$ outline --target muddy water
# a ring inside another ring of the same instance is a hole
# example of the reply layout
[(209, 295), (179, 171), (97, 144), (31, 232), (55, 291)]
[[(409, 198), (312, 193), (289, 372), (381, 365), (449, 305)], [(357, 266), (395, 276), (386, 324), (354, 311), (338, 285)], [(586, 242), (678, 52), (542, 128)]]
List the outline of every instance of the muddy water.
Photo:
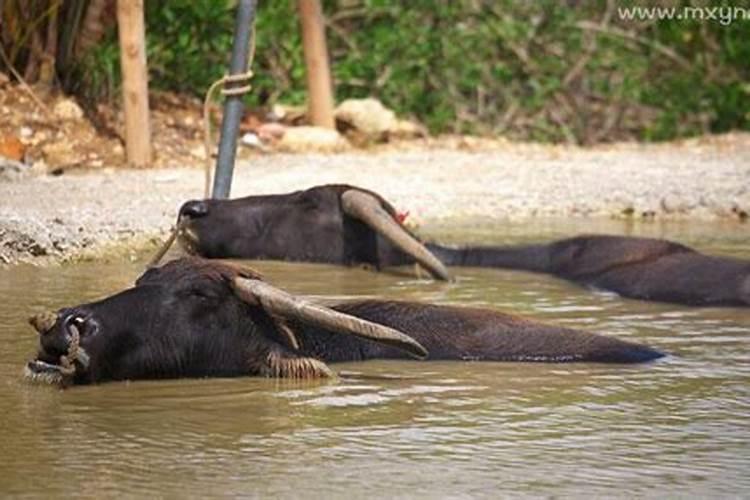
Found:
[[(62, 391), (28, 384), (19, 377), (23, 364), (34, 351), (36, 340), (24, 320), (32, 311), (83, 302), (124, 288), (139, 274), (143, 262), (89, 263), (42, 269), (23, 267), (0, 271), (0, 444), (0, 493), (46, 497), (76, 494), (89, 497), (240, 495), (266, 497), (495, 497), (499, 495), (578, 496), (582, 493), (624, 496), (745, 496), (750, 495), (750, 309), (697, 309), (624, 300), (607, 293), (593, 293), (550, 277), (518, 272), (459, 269), (456, 284), (438, 284), (395, 275), (312, 265), (256, 264), (270, 280), (296, 293), (332, 297), (380, 296), (497, 308), (646, 343), (672, 353), (665, 361), (639, 366), (387, 362), (335, 365), (345, 376), (335, 382), (311, 383), (249, 379), (117, 383)], [(542, 240), (583, 231), (667, 236), (711, 252), (750, 257), (749, 227), (741, 225), (628, 225), (612, 222), (592, 222), (580, 225), (551, 222), (532, 225), (474, 226), (457, 235), (435, 226), (429, 230), (444, 240), (486, 242)]]

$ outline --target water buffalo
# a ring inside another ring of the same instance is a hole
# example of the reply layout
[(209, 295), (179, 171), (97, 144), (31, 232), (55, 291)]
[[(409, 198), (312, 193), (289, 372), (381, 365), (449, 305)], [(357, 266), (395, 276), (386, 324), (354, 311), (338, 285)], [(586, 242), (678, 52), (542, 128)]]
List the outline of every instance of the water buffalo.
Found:
[(627, 297), (692, 305), (719, 305), (746, 306), (750, 304), (750, 261), (708, 256), (676, 243), (654, 239), (613, 236), (580, 236), (548, 244), (512, 247), (476, 247), (454, 248), (432, 243), (424, 244), (401, 224), (393, 207), (378, 194), (348, 185), (326, 185), (282, 195), (253, 196), (232, 200), (189, 201), (181, 207), (178, 218), (179, 240), (188, 251), (210, 258), (227, 257), (370, 265), (378, 269), (391, 266), (419, 263), (438, 279), (451, 279), (445, 266), (494, 267), (550, 273), (582, 284), (616, 292)]
[(428, 246), (440, 259), (451, 265), (505, 268), (547, 273), (584, 285), (615, 292), (625, 297), (698, 306), (750, 306), (750, 261), (732, 258), (705, 255), (681, 244), (659, 239), (600, 235), (583, 235), (546, 244), (502, 247), (452, 249), (436, 246)]
[(419, 263), (436, 279), (449, 280), (450, 276), (446, 268), (398, 219), (395, 209), (380, 196), (372, 192), (347, 185), (326, 185), (282, 195), (253, 196), (231, 200), (199, 200), (186, 202), (180, 209), (177, 223), (179, 242), (188, 251), (207, 258), (245, 258), (329, 263), (346, 265), (367, 264), (379, 269), (390, 266)]
[(307, 378), (332, 376), (326, 363), (372, 359), (413, 357), (443, 360), (530, 361), (566, 362), (577, 361), (625, 363), (645, 362), (663, 356), (660, 352), (645, 346), (597, 334), (541, 324), (495, 311), (383, 300), (348, 301), (330, 308), (316, 305), (286, 293), (262, 281), (256, 273), (225, 263), (192, 257), (176, 260), (142, 274), (134, 287), (102, 300), (33, 317), (30, 321), (39, 334), (40, 346), (36, 357), (26, 365), (27, 377), (62, 384), (83, 384), (117, 380), (251, 375), (273, 377)]

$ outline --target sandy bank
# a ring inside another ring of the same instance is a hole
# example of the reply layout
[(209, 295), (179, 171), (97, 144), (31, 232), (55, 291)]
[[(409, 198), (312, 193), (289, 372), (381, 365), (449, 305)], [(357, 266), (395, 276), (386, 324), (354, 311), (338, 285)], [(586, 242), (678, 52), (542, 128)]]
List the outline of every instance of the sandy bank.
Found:
[[(750, 135), (736, 135), (657, 146), (624, 145), (595, 149), (511, 145), (493, 150), (474, 152), (438, 149), (357, 153), (259, 156), (238, 164), (232, 196), (285, 192), (325, 183), (350, 183), (376, 190), (418, 221), (431, 222), (448, 218), (612, 217), (640, 217), (706, 219), (742, 219), (750, 210)], [(203, 172), (197, 165), (178, 168), (137, 171), (108, 169), (58, 176), (32, 176), (11, 181), (0, 181), (0, 263), (9, 264), (24, 261), (40, 263), (96, 255), (101, 249), (116, 247), (141, 247), (162, 236), (172, 225), (178, 208), (184, 200), (202, 197)]]

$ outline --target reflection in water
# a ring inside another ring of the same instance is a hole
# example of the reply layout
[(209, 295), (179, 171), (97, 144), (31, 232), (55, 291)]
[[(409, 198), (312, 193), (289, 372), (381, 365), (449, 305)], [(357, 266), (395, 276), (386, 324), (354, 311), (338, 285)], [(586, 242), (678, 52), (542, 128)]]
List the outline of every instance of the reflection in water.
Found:
[[(0, 313), (5, 320), (0, 327), (0, 401), (1, 427), (0, 493), (44, 496), (78, 494), (86, 496), (249, 494), (261, 496), (438, 496), (497, 497), (500, 493), (573, 496), (583, 491), (591, 494), (652, 495), (658, 493), (723, 496), (750, 492), (750, 347), (750, 311), (746, 309), (698, 309), (620, 299), (612, 294), (587, 291), (548, 276), (495, 270), (460, 269), (454, 285), (415, 280), (405, 271), (397, 275), (314, 265), (254, 264), (273, 282), (293, 292), (323, 298), (384, 297), (489, 307), (647, 343), (673, 354), (662, 362), (640, 366), (384, 361), (333, 366), (343, 375), (336, 381), (285, 381), (257, 379), (191, 380), (110, 384), (62, 391), (27, 384), (19, 377), (24, 361), (33, 354), (37, 342), (25, 318), (33, 312), (91, 300), (128, 286), (143, 267), (141, 263), (91, 263), (44, 269), (20, 267), (0, 272)], [(708, 251), (750, 257), (743, 232), (714, 226), (647, 225), (633, 228), (610, 222), (580, 228), (565, 224), (473, 228), (460, 235), (431, 230), (443, 240), (495, 243), (550, 239), (587, 230), (672, 237)]]

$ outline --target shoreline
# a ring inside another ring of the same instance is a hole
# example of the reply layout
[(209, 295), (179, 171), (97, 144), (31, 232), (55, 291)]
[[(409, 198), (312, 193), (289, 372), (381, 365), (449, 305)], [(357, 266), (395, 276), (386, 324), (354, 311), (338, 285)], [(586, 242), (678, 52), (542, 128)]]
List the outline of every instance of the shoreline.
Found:
[[(427, 225), (453, 220), (513, 221), (550, 218), (613, 218), (636, 220), (736, 221), (739, 229), (750, 211), (750, 133), (726, 136), (668, 144), (634, 145), (588, 148), (510, 144), (490, 150), (470, 151), (447, 149), (380, 150), (331, 154), (269, 154), (238, 161), (232, 191), (234, 198), (254, 194), (282, 193), (328, 183), (348, 183), (377, 191), (400, 210), (409, 212), (412, 223)], [(132, 253), (157, 246), (169, 230), (183, 201), (202, 197), (204, 171), (199, 164), (184, 167), (142, 170), (104, 169), (67, 173), (58, 177), (46, 175), (28, 176), (0, 183), (0, 266), (5, 267), (23, 262), (41, 265)]]

